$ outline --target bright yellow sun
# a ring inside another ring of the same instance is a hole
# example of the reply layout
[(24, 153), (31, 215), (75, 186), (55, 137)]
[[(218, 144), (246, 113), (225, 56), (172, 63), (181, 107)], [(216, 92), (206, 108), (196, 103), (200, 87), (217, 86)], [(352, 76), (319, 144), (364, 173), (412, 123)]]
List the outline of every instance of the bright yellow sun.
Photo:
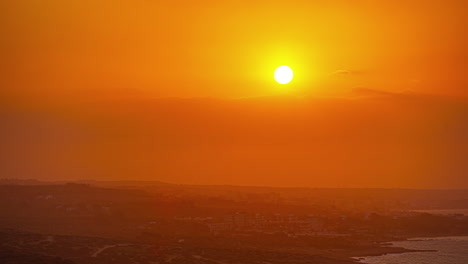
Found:
[(284, 66), (280, 66), (275, 70), (274, 75), (274, 77), (277, 82), (281, 84), (286, 84), (290, 82), (293, 78), (293, 73), (292, 69), (288, 66), (282, 65)]

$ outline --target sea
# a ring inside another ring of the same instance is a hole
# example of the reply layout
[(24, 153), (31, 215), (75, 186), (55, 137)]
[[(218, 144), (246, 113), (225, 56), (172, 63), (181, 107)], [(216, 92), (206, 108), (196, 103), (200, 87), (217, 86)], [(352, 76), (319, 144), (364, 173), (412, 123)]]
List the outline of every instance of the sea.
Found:
[[(412, 252), (397, 254), (389, 254), (381, 256), (374, 256), (366, 257), (361, 260), (362, 263), (381, 264), (468, 264), (468, 236), (458, 236), (454, 237), (421, 238), (415, 238), (404, 241), (391, 242), (394, 247), (401, 247), (409, 249), (426, 250), (437, 250), (434, 252)], [(459, 214), (468, 216), (468, 209), (457, 209), (453, 210), (413, 210), (417, 212), (422, 212), (439, 215)]]
[(396, 247), (401, 247), (409, 249), (426, 250), (437, 250), (434, 252), (412, 252), (397, 254), (389, 254), (381, 256), (376, 256), (366, 257), (361, 260), (360, 263), (383, 264), (468, 264), (468, 236), (459, 236), (455, 237), (420, 238), (410, 239), (406, 241), (402, 241), (392, 242), (392, 245)]

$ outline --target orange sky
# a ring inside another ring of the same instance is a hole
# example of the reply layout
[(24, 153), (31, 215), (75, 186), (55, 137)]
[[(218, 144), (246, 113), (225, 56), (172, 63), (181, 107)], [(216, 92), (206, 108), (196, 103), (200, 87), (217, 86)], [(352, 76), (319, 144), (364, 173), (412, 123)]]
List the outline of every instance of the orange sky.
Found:
[[(4, 128), (2, 132), (5, 177), (56, 179), (151, 179), (179, 183), (296, 186), (367, 187), (468, 188), (468, 169), (464, 158), (468, 156), (468, 91), (466, 21), (467, 1), (363, 1), (150, 1), (17, 0), (0, 2), (1, 63), (0, 118)], [(290, 65), (295, 72), (295, 79), (288, 86), (274, 83), (273, 72), (278, 65)]]

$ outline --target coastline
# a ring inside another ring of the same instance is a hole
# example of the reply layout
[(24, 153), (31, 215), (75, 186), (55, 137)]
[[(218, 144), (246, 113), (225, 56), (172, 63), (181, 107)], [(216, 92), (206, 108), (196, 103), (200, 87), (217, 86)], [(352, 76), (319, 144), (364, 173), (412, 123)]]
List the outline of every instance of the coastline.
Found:
[[(385, 247), (363, 250), (360, 252), (356, 252), (357, 254), (350, 258), (355, 262), (360, 263), (362, 263), (360, 262), (368, 257), (371, 257), (387, 255), (392, 254), (399, 254), (415, 252), (435, 252), (438, 250), (423, 250), (409, 249), (401, 247), (385, 246)], [(384, 242), (387, 243), (389, 242)]]
[(405, 253), (424, 252), (437, 252), (440, 250), (430, 249), (411, 249), (397, 246), (393, 246), (395, 242), (414, 242), (431, 240), (433, 238), (434, 240), (443, 238), (460, 237), (467, 237), (468, 234), (462, 234), (456, 235), (450, 234), (452, 235), (441, 235), (439, 236), (429, 235), (413, 237), (402, 239), (381, 242), (379, 243), (380, 247), (371, 249), (364, 250), (361, 252), (357, 252), (352, 258), (354, 262), (358, 263), (362, 263), (362, 261), (369, 257), (374, 257), (387, 255), (394, 254), (396, 255)]

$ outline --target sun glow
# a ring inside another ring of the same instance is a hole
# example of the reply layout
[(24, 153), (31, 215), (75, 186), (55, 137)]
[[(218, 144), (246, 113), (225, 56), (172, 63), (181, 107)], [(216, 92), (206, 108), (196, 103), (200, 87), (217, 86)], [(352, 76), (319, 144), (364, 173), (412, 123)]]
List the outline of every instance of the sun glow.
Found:
[(282, 65), (284, 66), (280, 66), (275, 70), (274, 75), (274, 77), (277, 82), (281, 84), (286, 84), (290, 82), (293, 78), (293, 74), (294, 76), (292, 69), (288, 66)]

